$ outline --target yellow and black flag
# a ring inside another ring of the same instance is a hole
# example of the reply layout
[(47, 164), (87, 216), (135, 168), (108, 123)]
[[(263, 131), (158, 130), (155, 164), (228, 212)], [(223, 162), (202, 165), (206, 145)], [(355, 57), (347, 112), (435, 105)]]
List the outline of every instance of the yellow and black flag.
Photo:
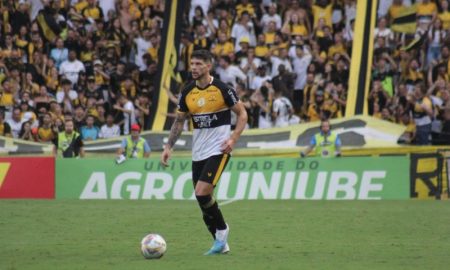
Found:
[(355, 28), (351, 59), (349, 85), (345, 116), (348, 117), (355, 115), (368, 113), (368, 95), (371, 78), (371, 71), (373, 54), (374, 40), (374, 31), (376, 22), (377, 0), (369, 0), (365, 1), (358, 1), (355, 24)]
[(171, 112), (175, 107), (175, 103), (169, 102), (169, 96), (167, 91), (178, 88), (181, 82), (181, 77), (177, 70), (178, 54), (180, 46), (180, 41), (183, 19), (182, 21), (183, 14), (187, 1), (179, 0), (173, 0), (169, 1), (165, 1), (165, 8), (163, 26), (161, 37), (161, 41), (158, 54), (158, 69), (157, 77), (158, 79), (155, 83), (155, 89), (152, 98), (154, 106), (151, 107), (149, 118), (147, 120), (148, 126), (154, 131), (160, 131), (170, 129), (170, 124), (167, 120), (167, 113)]
[(393, 18), (393, 19), (391, 23), (391, 30), (395, 32), (411, 34), (414, 34), (416, 31), (417, 24), (416, 22), (417, 4), (415, 4), (404, 8), (397, 17)]
[(58, 35), (59, 37), (60, 31), (61, 33), (61, 28), (55, 18), (56, 10), (49, 6), (47, 6), (42, 10), (41, 10), (36, 18), (38, 24), (41, 32), (46, 40), (50, 42), (53, 42)]

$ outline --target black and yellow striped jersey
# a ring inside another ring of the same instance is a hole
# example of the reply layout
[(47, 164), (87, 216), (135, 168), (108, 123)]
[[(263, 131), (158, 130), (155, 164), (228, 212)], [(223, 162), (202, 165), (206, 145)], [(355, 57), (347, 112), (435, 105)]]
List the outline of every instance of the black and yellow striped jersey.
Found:
[(188, 113), (191, 115), (194, 128), (193, 135), (193, 161), (203, 160), (214, 155), (222, 154), (221, 149), (222, 143), (229, 138), (231, 130), (231, 113), (230, 108), (239, 102), (236, 92), (233, 87), (226, 84), (212, 77), (211, 83), (204, 88), (198, 87), (195, 81), (187, 85), (181, 93), (178, 106), (178, 111)]

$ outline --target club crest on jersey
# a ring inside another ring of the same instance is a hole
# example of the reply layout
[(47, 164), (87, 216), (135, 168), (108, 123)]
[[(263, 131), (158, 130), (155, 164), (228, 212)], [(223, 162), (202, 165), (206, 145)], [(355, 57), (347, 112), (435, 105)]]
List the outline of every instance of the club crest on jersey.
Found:
[(198, 107), (203, 107), (205, 104), (205, 100), (202, 96), (202, 98), (198, 99), (197, 104)]

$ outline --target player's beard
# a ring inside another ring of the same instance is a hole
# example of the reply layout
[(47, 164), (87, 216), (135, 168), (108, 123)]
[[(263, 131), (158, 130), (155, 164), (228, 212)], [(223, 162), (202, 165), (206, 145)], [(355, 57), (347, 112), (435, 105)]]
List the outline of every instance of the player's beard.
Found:
[(193, 73), (193, 75), (192, 75), (194, 80), (198, 81), (202, 81), (203, 80), (207, 77), (208, 73), (206, 72), (201, 73), (197, 72), (196, 74), (197, 74), (195, 78)]

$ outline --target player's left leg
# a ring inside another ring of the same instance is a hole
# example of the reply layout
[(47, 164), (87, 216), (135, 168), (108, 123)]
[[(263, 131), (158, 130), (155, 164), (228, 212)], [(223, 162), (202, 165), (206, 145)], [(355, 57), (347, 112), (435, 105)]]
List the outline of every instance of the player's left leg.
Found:
[(212, 224), (216, 227), (214, 244), (210, 251), (206, 255), (213, 254), (225, 253), (229, 251), (229, 247), (227, 243), (229, 229), (224, 219), (221, 211), (216, 200), (214, 199), (213, 194), (214, 188), (218, 181), (229, 159), (229, 155), (223, 154), (224, 155), (213, 156), (208, 159), (205, 165), (197, 183), (195, 186), (195, 194), (202, 210), (206, 217), (204, 218), (211, 221), (210, 224)]
[(195, 191), (196, 197), (201, 208), (203, 212), (207, 217), (207, 218), (212, 220), (216, 226), (215, 239), (214, 243), (212, 247), (205, 255), (218, 254), (222, 253), (226, 249), (229, 229), (224, 219), (221, 211), (218, 206), (218, 204), (213, 195), (214, 186), (206, 182), (200, 180), (197, 184)]

